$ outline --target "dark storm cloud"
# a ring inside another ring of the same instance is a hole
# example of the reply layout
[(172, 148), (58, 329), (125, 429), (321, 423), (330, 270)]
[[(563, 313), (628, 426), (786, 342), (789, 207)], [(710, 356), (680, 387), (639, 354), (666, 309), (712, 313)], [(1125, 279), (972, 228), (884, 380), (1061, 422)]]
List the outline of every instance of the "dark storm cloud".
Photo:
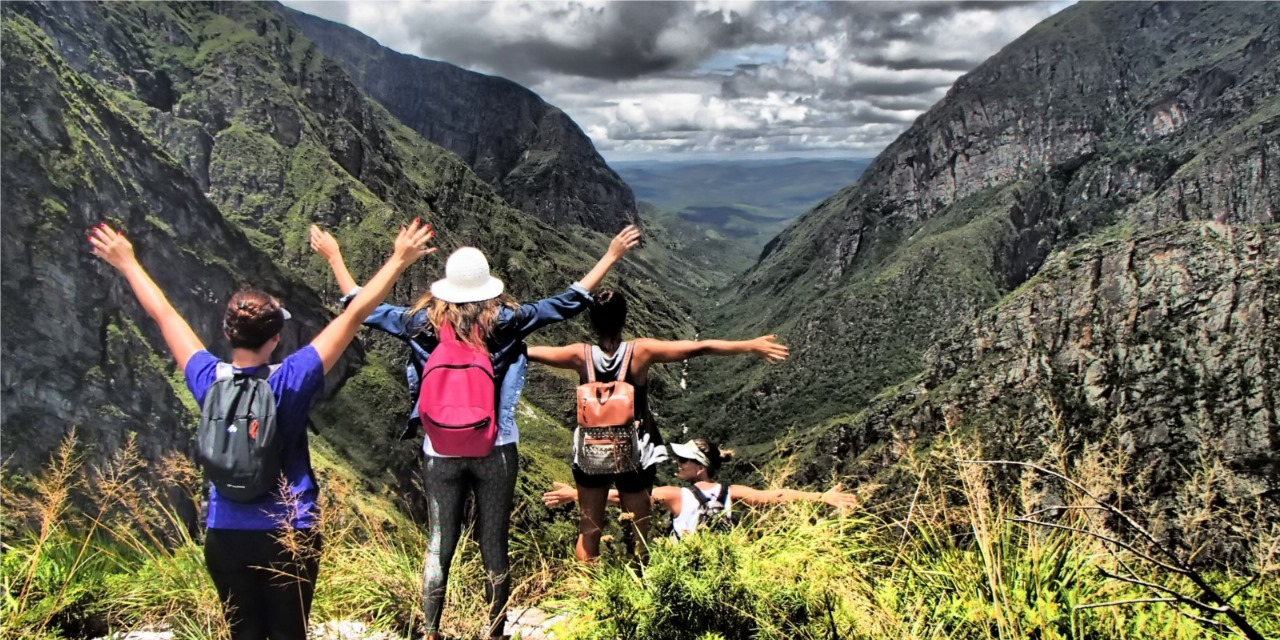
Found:
[(691, 3), (630, 1), (591, 7), (536, 3), (532, 5), (547, 23), (562, 25), (567, 29), (528, 29), (526, 24), (505, 32), (492, 28), (503, 24), (503, 17), (489, 13), (481, 18), (490, 20), (490, 38), (477, 38), (466, 29), (444, 29), (435, 16), (409, 17), (409, 31), (423, 34), (416, 47), (424, 54), (435, 56), (447, 51), (451, 61), (466, 65), (482, 66), (516, 78), (562, 74), (609, 80), (628, 79), (690, 66), (713, 52), (765, 40), (769, 36), (735, 12), (699, 10)]
[(353, 25), (396, 49), (515, 79), (570, 114), (606, 155), (727, 152), (737, 149), (838, 149), (874, 154), (939, 99), (960, 75), (971, 69), (1040, 20), (1066, 5), (1022, 2), (756, 2), (745, 0), (704, 0), (697, 2), (538, 1), (421, 3), (292, 2), (290, 6)]

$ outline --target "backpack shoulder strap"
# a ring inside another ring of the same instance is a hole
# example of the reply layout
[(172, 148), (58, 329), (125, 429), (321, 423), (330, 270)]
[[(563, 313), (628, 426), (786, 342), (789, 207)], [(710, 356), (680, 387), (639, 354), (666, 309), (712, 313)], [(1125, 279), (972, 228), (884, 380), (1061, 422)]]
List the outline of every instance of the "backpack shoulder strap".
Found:
[(235, 377), (235, 368), (230, 363), (222, 362), (218, 362), (215, 368), (215, 382), (219, 381), (230, 380)]
[[(220, 362), (216, 365), (215, 374), (215, 381), (231, 380), (241, 373), (230, 363)], [(261, 367), (257, 367), (253, 369), (252, 376), (258, 378), (265, 380), (270, 378), (282, 365), (276, 364), (265, 368)]]
[(730, 488), (728, 484), (721, 484), (720, 489), (719, 500), (723, 508), (727, 510), (729, 506), (729, 490)]
[(583, 355), (587, 378), (587, 383), (592, 383), (596, 382), (595, 375), (595, 369), (594, 362), (592, 358), (592, 348), (590, 344), (583, 343)]
[(625, 381), (629, 374), (629, 367), (633, 351), (634, 351), (634, 342), (627, 343), (624, 343), (624, 354), (620, 369), (616, 379), (620, 382)]
[(699, 503), (701, 507), (705, 508), (710, 501), (710, 498), (695, 484), (691, 482), (690, 487), (692, 493)]
[(457, 336), (450, 322), (445, 322), (437, 329), (437, 333), (439, 341), (453, 341), (457, 340)]

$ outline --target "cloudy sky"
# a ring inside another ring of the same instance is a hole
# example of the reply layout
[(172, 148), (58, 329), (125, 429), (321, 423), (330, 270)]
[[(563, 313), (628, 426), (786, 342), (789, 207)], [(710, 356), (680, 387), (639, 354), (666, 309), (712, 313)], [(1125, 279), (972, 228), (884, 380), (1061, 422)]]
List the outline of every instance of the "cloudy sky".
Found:
[(608, 160), (787, 156), (872, 157), (942, 96), (955, 79), (1070, 2), (757, 2), (749, 0), (698, 0), (693, 2), (515, 1), (483, 2), (346, 2), (286, 0), (288, 6), (355, 27), (392, 49), (516, 80), (566, 112), (581, 126)]

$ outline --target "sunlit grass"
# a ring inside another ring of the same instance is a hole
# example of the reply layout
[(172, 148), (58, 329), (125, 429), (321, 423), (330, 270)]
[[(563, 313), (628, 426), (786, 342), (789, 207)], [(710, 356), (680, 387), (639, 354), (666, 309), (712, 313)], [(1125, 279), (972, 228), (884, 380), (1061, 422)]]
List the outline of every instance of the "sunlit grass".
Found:
[[(1150, 590), (1101, 575), (1127, 565), (1145, 579), (1191, 595), (1197, 593), (1186, 577), (1166, 574), (1089, 536), (1014, 522), (1027, 508), (995, 494), (988, 467), (956, 463), (975, 452), (956, 444), (950, 454), (909, 461), (922, 480), (908, 510), (874, 500), (874, 487), (865, 487), (864, 507), (844, 514), (809, 504), (784, 505), (747, 514), (744, 524), (728, 534), (702, 532), (677, 543), (661, 534), (651, 543), (649, 564), (641, 568), (623, 559), (615, 540), (601, 565), (586, 567), (572, 560), (573, 521), (523, 501), (512, 534), (513, 611), (532, 605), (559, 617), (556, 638), (683, 640), (889, 638), (930, 640), (1209, 639), (1239, 637), (1220, 615), (1213, 624), (1195, 620), (1189, 607), (1158, 602), (1084, 608), (1109, 602), (1153, 599)], [(73, 435), (61, 447), (42, 476), (5, 493), (6, 527), (0, 638), (75, 638), (143, 628), (169, 629), (182, 639), (227, 637), (220, 606), (204, 565), (202, 549), (174, 507), (174, 496), (192, 496), (201, 484), (188, 461), (168, 458), (155, 470), (144, 469), (132, 440), (103, 468), (86, 468), (78, 458)], [(386, 500), (359, 491), (358, 477), (317, 448), (317, 467), (324, 479), (323, 552), (312, 622), (355, 620), (383, 637), (412, 638), (422, 629), (421, 574), (425, 530), (392, 510)], [(1279, 524), (1259, 523), (1253, 528), (1253, 564), (1206, 574), (1223, 593), (1240, 592), (1232, 602), (1267, 638), (1280, 636)], [(443, 628), (449, 634), (470, 638), (482, 632), (487, 615), (479, 550), (466, 536), (453, 565)], [(1114, 483), (1107, 458), (1094, 455), (1074, 467), (1085, 483)], [(1065, 509), (1055, 523), (1087, 529), (1106, 524), (1093, 511)]]

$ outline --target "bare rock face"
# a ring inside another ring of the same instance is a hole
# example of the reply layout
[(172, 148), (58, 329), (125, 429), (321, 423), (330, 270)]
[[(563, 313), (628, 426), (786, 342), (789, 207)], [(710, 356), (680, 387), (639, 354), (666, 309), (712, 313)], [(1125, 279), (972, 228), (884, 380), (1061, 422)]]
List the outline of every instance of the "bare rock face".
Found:
[[(38, 470), (69, 429), (76, 428), (89, 464), (109, 459), (132, 432), (148, 460), (187, 448), (197, 412), (157, 328), (137, 304), (123, 279), (91, 255), (83, 234), (103, 219), (127, 231), (140, 260), (213, 353), (228, 355), (221, 331), (222, 306), (237, 288), (254, 285), (282, 298), (293, 314), (277, 356), (285, 356), (310, 340), (332, 317), (338, 296), (329, 267), (308, 248), (307, 229), (314, 222), (333, 230), (357, 279), (369, 278), (385, 260), (399, 226), (419, 215), (440, 229), (442, 253), (464, 244), (482, 247), (512, 293), (524, 300), (558, 293), (593, 263), (601, 239), (557, 228), (511, 206), (456, 155), (418, 136), (359, 90), (350, 77), (269, 5), (254, 3), (13, 3), (0, 7), (4, 69), (2, 197), (3, 397), (6, 482)], [(374, 338), (367, 352), (357, 344), (329, 375), (327, 396), (313, 413), (326, 442), (373, 485), (403, 483), (407, 495), (418, 451), (385, 435), (403, 422), (409, 403), (404, 389), (402, 344)], [(441, 263), (428, 260), (405, 273), (391, 300), (409, 304), (440, 275)], [(645, 298), (653, 303), (636, 322), (648, 328), (656, 318), (684, 333), (688, 316), (672, 299), (649, 289)], [(564, 325), (546, 339), (567, 341), (573, 327)], [(632, 292), (645, 283), (633, 277), (622, 286)]]
[[(1159, 533), (1176, 539), (1190, 523), (1180, 519), (1210, 495), (1219, 506), (1257, 518), (1276, 518), (1280, 481), (1280, 235), (1276, 227), (1207, 223), (1185, 223), (1130, 239), (1084, 244), (1052, 259), (1025, 288), (931, 348), (926, 369), (901, 390), (883, 397), (859, 417), (839, 420), (804, 446), (807, 474), (819, 478), (830, 468), (867, 477), (886, 476), (911, 443), (945, 443), (944, 424), (980, 442), (984, 458), (1032, 461), (1053, 469), (1067, 468), (1092, 447), (1103, 447), (1119, 457), (1124, 500), (1136, 502)], [(1215, 522), (1231, 534), (1229, 520)], [(1240, 538), (1228, 534), (1221, 545)]]
[(577, 225), (609, 233), (637, 220), (635, 198), (629, 186), (605, 163), (589, 139), (568, 116), (527, 89), (509, 80), (468, 71), (450, 64), (402, 54), (386, 48), (352, 28), (282, 7), (278, 10), (343, 67), (359, 87), (422, 137), (454, 152), (515, 207), (556, 226)]
[[(290, 353), (327, 320), (328, 313), (319, 297), (253, 247), (239, 228), (227, 222), (191, 175), (116, 107), (102, 88), (82, 79), (58, 53), (53, 42), (34, 23), (8, 11), (4, 14), (3, 55), (5, 60), (3, 197), (3, 377), (4, 449), (10, 472), (26, 473), (38, 468), (68, 432), (74, 428), (91, 464), (107, 459), (133, 432), (144, 455), (157, 460), (164, 452), (187, 449), (197, 411), (154, 323), (148, 320), (121, 276), (90, 254), (84, 234), (102, 220), (127, 229), (139, 258), (176, 307), (217, 352), (222, 310), (229, 293), (247, 281), (286, 300), (294, 318), (285, 329), (281, 349)], [(327, 379), (332, 392), (362, 353), (356, 345)]]
[(1186, 221), (1207, 220), (1233, 225), (1273, 225), (1280, 209), (1280, 174), (1272, 169), (1280, 144), (1280, 22), (1266, 4), (1162, 3), (1081, 3), (1051, 17), (957, 81), (947, 96), (878, 156), (859, 181), (825, 200), (769, 244), (757, 266), (743, 276), (707, 333), (742, 335), (777, 333), (793, 345), (792, 360), (784, 368), (736, 362), (696, 363), (691, 379), (707, 381), (682, 408), (682, 418), (700, 422), (708, 417), (702, 406), (751, 416), (770, 427), (742, 435), (710, 425), (714, 435), (755, 442), (865, 409), (876, 395), (925, 369), (927, 350), (1038, 273), (1051, 255), (1097, 233), (1121, 237)]

